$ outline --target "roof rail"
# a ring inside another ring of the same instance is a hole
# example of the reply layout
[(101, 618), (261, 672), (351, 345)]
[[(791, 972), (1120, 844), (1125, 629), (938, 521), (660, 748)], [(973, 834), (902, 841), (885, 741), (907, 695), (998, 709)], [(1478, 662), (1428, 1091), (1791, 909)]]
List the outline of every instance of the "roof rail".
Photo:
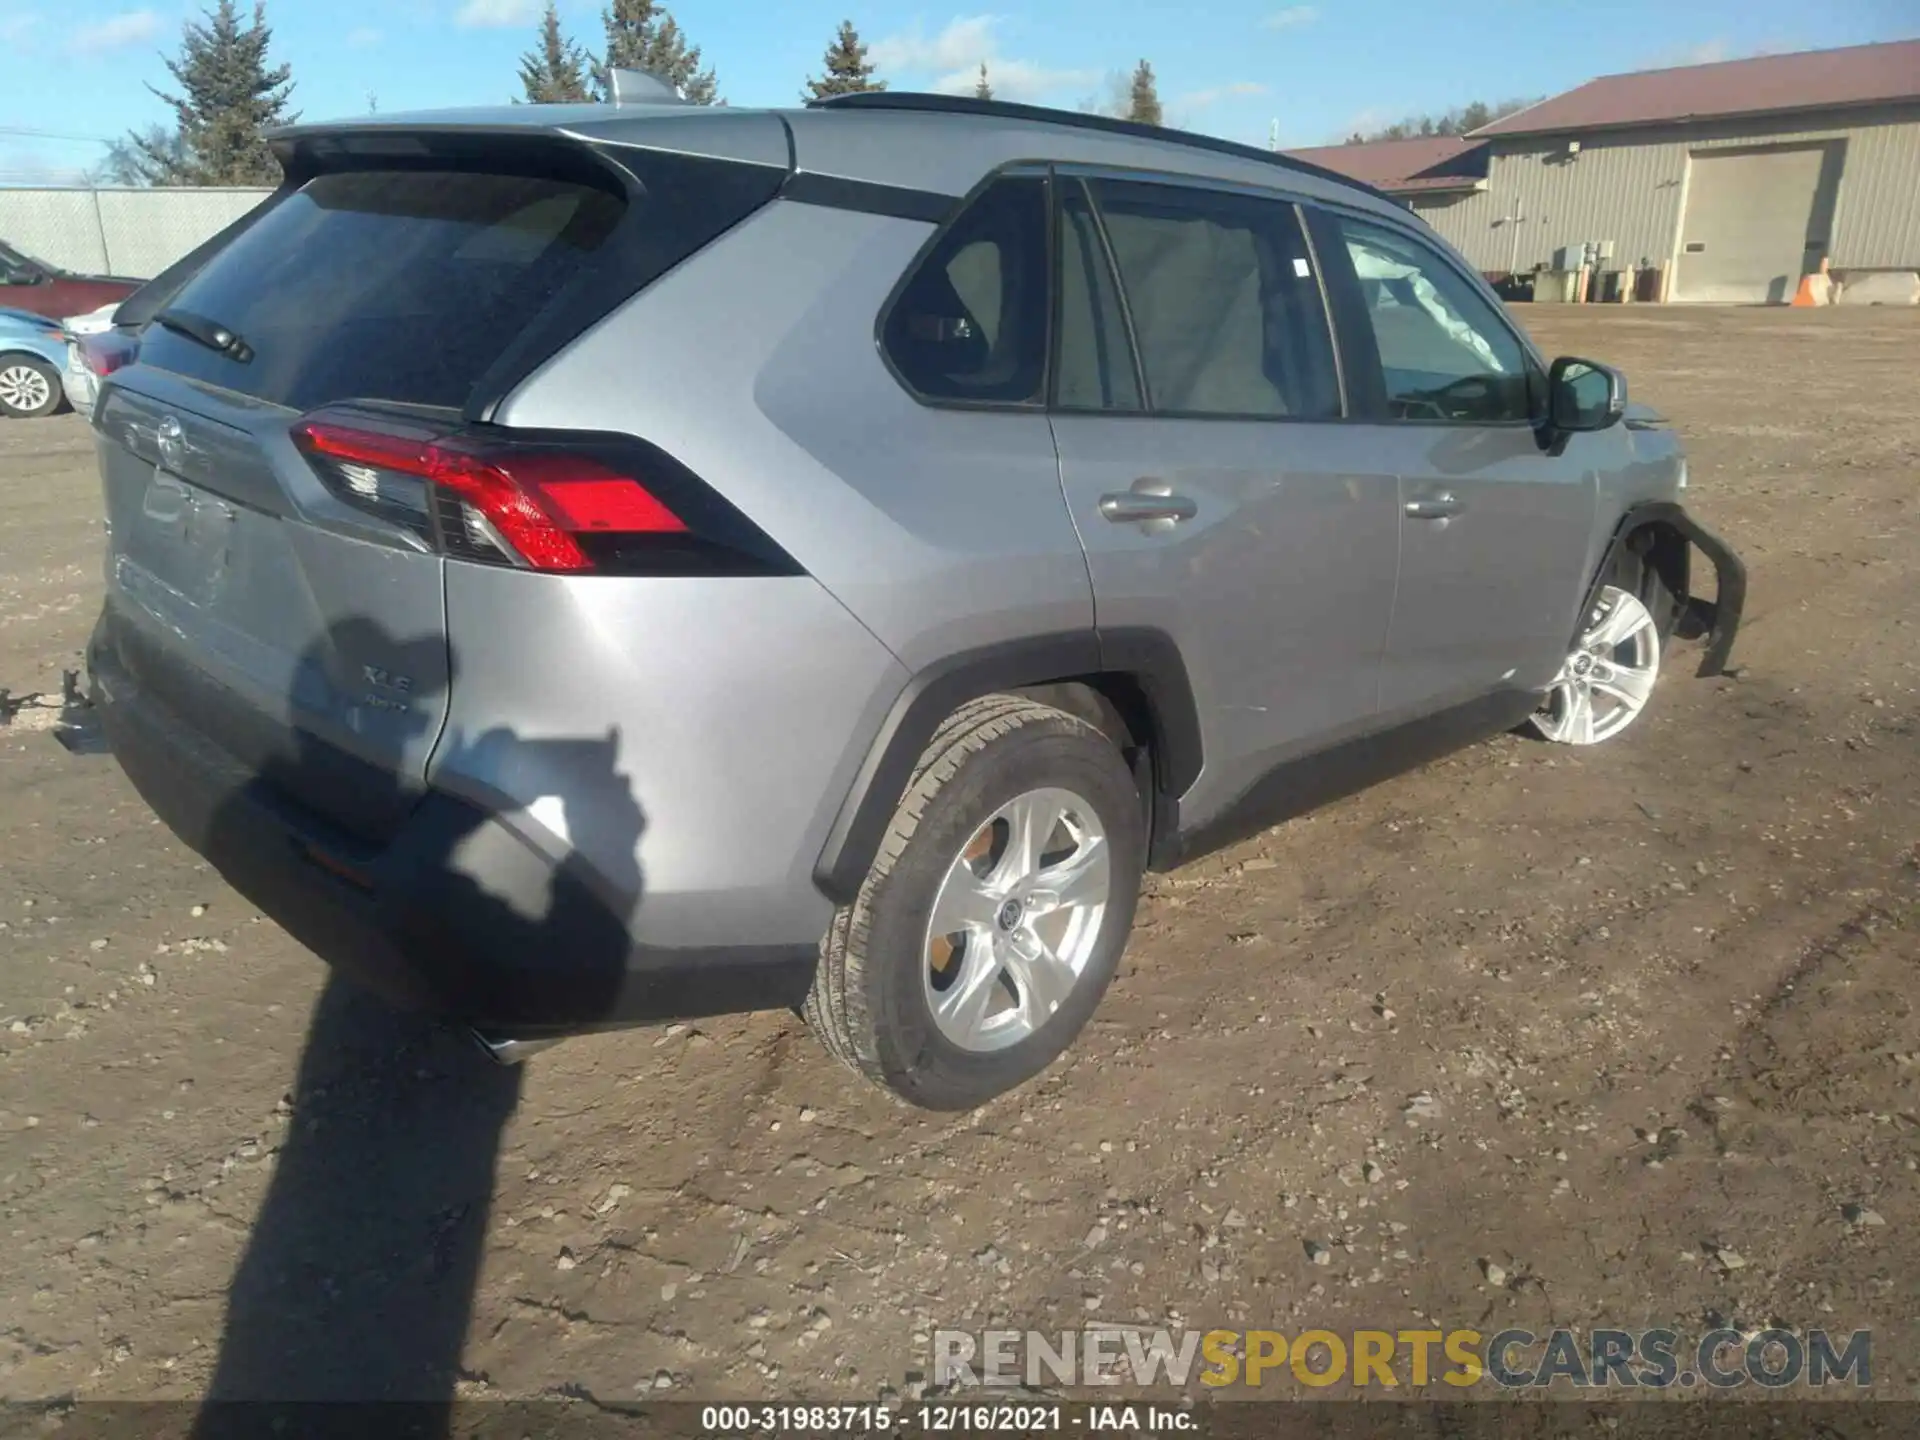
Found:
[(848, 93), (807, 101), (807, 108), (966, 114), (1051, 124), (1162, 142), (1251, 161), (1333, 182), (1382, 199), (1393, 199), (1377, 188), (1338, 171), (1275, 152), (1219, 138), (1110, 117), (1025, 104), (942, 94), (886, 90)]
[(608, 97), (613, 105), (660, 104), (688, 104), (683, 95), (668, 79), (652, 72), (629, 68), (609, 67), (606, 73)]

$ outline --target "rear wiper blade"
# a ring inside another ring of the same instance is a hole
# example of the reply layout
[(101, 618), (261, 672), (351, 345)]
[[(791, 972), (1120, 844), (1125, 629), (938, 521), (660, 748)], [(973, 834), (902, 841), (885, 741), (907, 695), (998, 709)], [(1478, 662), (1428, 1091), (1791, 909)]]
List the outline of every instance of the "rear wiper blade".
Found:
[(166, 307), (152, 317), (154, 323), (241, 363), (250, 361), (254, 353), (251, 347), (231, 329), (200, 314)]

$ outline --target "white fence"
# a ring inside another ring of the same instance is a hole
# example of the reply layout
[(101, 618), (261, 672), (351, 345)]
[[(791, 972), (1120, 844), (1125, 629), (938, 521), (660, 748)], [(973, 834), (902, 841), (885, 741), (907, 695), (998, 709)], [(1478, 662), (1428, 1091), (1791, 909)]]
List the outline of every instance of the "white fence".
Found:
[(0, 189), (0, 240), (43, 261), (83, 274), (108, 274), (140, 279), (149, 279), (273, 193), (266, 188), (114, 188), (23, 187)]

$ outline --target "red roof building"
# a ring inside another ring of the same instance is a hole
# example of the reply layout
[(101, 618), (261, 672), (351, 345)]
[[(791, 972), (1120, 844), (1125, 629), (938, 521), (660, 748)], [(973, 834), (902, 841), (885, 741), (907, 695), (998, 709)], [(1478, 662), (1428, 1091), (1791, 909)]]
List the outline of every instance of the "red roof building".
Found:
[(1784, 302), (1823, 260), (1839, 275), (1880, 270), (1920, 270), (1920, 39), (1603, 76), (1459, 137), (1437, 137), (1291, 152), (1361, 179), (1403, 199), (1485, 272), (1496, 274), (1596, 263), (1600, 268), (1659, 270), (1659, 291), (1669, 299), (1745, 303)]

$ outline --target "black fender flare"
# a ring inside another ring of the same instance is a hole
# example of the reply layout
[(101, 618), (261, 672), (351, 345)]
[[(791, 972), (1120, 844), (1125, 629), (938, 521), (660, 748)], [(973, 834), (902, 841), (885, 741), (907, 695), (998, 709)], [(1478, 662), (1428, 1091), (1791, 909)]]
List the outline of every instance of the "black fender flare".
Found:
[(1629, 507), (1620, 518), (1593, 579), (1581, 616), (1589, 615), (1615, 559), (1625, 550), (1629, 535), (1651, 523), (1669, 526), (1710, 561), (1716, 572), (1717, 596), (1711, 604), (1686, 596), (1689, 611), (1697, 616), (1708, 640), (1696, 674), (1700, 679), (1724, 674), (1742, 618), (1747, 586), (1746, 566), (1727, 543), (1692, 517), (1678, 501), (1642, 501)]
[(816, 887), (837, 905), (850, 904), (858, 894), (916, 764), (941, 722), (962, 704), (983, 695), (1051, 683), (1121, 678), (1133, 683), (1144, 701), (1150, 735), (1139, 737), (1151, 751), (1154, 849), (1177, 828), (1178, 799), (1199, 775), (1203, 761), (1200, 724), (1191, 684), (1177, 644), (1163, 631), (1143, 627), (1057, 633), (1002, 642), (955, 655), (915, 674), (895, 700), (833, 821), (812, 873)]

